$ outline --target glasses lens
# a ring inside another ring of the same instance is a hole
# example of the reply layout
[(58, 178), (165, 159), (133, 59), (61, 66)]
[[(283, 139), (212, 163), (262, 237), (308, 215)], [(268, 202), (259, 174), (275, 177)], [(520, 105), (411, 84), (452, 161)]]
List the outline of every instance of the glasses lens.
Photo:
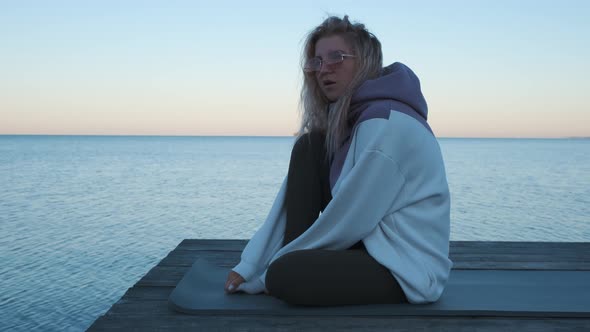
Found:
[(335, 64), (343, 61), (343, 57), (341, 52), (337, 51), (336, 51), (328, 54), (326, 61), (327, 64)]
[(321, 65), (321, 61), (319, 58), (315, 57), (310, 59), (306, 62), (304, 69), (304, 70), (308, 72), (318, 71), (320, 69)]

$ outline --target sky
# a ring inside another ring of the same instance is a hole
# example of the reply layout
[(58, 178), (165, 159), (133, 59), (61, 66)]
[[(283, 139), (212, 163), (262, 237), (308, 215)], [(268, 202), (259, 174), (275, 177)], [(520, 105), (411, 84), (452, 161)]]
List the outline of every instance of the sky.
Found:
[(469, 0), (425, 1), (247, 1), (4, 1), (0, 0), (0, 134), (93, 135), (291, 136), (299, 127), (298, 101), (302, 78), (300, 56), (306, 34), (330, 15), (349, 15), (350, 20), (362, 23), (382, 42), (384, 65), (402, 61), (418, 75), (429, 109), (429, 123), (437, 137), (482, 137), (541, 138), (590, 136), (590, 1)]

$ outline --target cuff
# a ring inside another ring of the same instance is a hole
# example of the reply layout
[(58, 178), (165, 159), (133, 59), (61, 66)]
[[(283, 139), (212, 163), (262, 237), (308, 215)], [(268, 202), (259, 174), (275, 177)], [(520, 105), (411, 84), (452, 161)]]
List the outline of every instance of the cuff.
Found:
[(260, 294), (258, 293), (266, 292), (266, 289), (264, 284), (260, 277), (256, 277), (258, 278), (255, 278), (251, 281), (245, 282), (239, 285), (237, 289), (238, 290), (245, 292), (252, 295), (255, 294)]
[(243, 260), (241, 260), (238, 265), (235, 266), (232, 270), (237, 273), (241, 275), (246, 281), (250, 281), (255, 275), (258, 269), (256, 265), (246, 262)]

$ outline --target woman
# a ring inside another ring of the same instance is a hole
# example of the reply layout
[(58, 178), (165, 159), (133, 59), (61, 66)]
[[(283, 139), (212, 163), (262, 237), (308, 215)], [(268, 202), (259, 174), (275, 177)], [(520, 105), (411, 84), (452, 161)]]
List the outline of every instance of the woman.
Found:
[(409, 68), (397, 62), (383, 69), (381, 43), (360, 24), (353, 24), (345, 17), (328, 17), (322, 24), (310, 32), (305, 44), (303, 58), (304, 80), (301, 96), (303, 111), (302, 124), (292, 151), (289, 169), (266, 220), (245, 247), (239, 263), (229, 273), (225, 287), (226, 292), (266, 293), (292, 304), (315, 306), (382, 303), (425, 303), (437, 301), (442, 294), (453, 263), (448, 257), (450, 228), (450, 196), (441, 152), (438, 143), (427, 122), (427, 104), (421, 92), (419, 80)]

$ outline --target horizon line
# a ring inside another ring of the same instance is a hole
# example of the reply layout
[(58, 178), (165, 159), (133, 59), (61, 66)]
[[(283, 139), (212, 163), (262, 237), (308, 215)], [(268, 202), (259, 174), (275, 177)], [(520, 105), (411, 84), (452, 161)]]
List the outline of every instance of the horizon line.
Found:
[[(281, 138), (294, 137), (297, 135), (175, 135), (141, 134), (0, 134), (0, 136), (68, 136), (111, 137), (272, 137)], [(549, 137), (535, 136), (537, 137), (512, 137), (508, 136), (504, 137), (476, 136), (436, 136), (437, 140), (438, 138), (449, 139), (447, 138), (457, 139), (590, 139), (590, 136), (571, 136)]]

